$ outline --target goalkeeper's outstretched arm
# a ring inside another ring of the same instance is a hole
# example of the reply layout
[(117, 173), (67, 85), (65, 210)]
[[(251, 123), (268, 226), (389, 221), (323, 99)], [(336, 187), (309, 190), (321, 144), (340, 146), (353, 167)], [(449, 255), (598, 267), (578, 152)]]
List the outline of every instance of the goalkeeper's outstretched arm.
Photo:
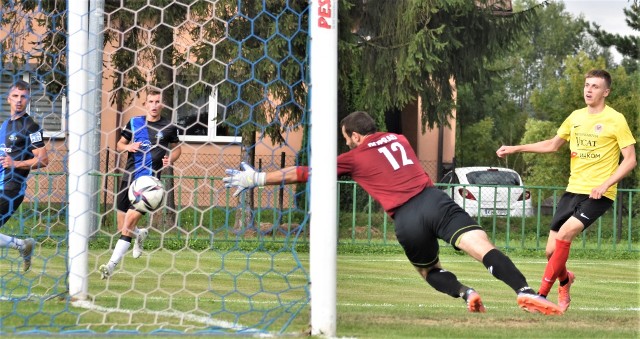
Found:
[(305, 166), (290, 166), (277, 171), (269, 172), (265, 173), (265, 180), (264, 185), (292, 184), (293, 183), (304, 183), (308, 181), (309, 171), (310, 173), (309, 167)]
[(244, 190), (258, 186), (286, 184), (307, 182), (310, 171), (309, 167), (305, 166), (292, 166), (271, 172), (257, 172), (248, 164), (241, 162), (241, 170), (229, 169), (225, 171), (228, 176), (222, 179), (226, 188), (236, 188), (234, 196), (238, 195)]

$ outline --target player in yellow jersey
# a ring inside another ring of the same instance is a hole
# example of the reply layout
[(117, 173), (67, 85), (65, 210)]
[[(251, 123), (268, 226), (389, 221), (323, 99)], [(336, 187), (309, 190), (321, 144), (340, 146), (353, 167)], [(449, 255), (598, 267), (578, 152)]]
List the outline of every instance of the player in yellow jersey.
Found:
[[(558, 293), (558, 304), (563, 312), (570, 306), (570, 288), (576, 276), (566, 268), (571, 242), (578, 235), (609, 209), (615, 200), (618, 182), (633, 170), (637, 163), (635, 149), (635, 140), (624, 116), (604, 103), (611, 90), (611, 76), (606, 70), (592, 70), (586, 74), (583, 95), (587, 106), (571, 113), (562, 124), (553, 138), (536, 143), (514, 146), (502, 146), (496, 152), (499, 157), (518, 152), (548, 153), (556, 151), (568, 141), (570, 146), (570, 175), (566, 192), (560, 200), (550, 226), (550, 232), (546, 248), (546, 255), (548, 260), (539, 291), (540, 295), (547, 296), (556, 279), (560, 281)], [(624, 159), (620, 163), (620, 153)]]

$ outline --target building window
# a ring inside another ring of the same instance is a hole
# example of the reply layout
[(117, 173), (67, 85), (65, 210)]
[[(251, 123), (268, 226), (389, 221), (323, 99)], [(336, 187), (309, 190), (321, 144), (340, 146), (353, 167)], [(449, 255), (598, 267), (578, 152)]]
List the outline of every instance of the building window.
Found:
[(43, 130), (44, 137), (49, 138), (64, 138), (65, 114), (67, 105), (66, 98), (63, 93), (47, 93), (45, 88), (42, 83), (25, 72), (21, 75), (3, 73), (0, 78), (0, 91), (2, 94), (2, 104), (0, 110), (0, 121), (10, 118), (10, 106), (7, 100), (10, 88), (18, 77), (25, 81), (31, 85), (31, 98), (27, 111), (32, 118), (40, 125)]
[(196, 95), (189, 93), (189, 89), (180, 86), (176, 86), (174, 99), (176, 110), (175, 116), (176, 124), (183, 129), (183, 133), (180, 137), (181, 141), (202, 142), (237, 143), (241, 142), (241, 137), (234, 135), (235, 129), (228, 126), (225, 122), (224, 118), (225, 106), (218, 102), (217, 88), (206, 90), (201, 95)]

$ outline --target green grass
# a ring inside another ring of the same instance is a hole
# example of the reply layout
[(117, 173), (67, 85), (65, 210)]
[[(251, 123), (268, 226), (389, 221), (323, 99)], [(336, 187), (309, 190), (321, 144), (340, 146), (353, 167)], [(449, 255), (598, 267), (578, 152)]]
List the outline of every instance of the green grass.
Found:
[[(484, 337), (497, 338), (636, 338), (640, 336), (640, 268), (637, 256), (630, 259), (594, 259), (588, 255), (571, 256), (568, 267), (576, 273), (577, 279), (572, 291), (573, 302), (568, 312), (562, 316), (550, 317), (522, 312), (516, 305), (514, 292), (487, 272), (482, 264), (445, 248), (441, 257), (444, 268), (454, 272), (462, 282), (475, 288), (481, 294), (488, 311), (484, 314), (469, 314), (461, 301), (437, 292), (424, 282), (401, 253), (387, 248), (374, 254), (340, 254), (338, 260), (337, 337), (369, 338), (445, 337), (458, 338)], [(66, 330), (89, 330), (101, 333), (116, 329), (123, 331), (139, 331), (153, 336), (163, 334), (156, 331), (160, 328), (176, 330), (165, 334), (187, 333), (194, 337), (204, 328), (203, 319), (214, 313), (215, 320), (249, 324), (266, 315), (276, 317), (283, 307), (271, 312), (266, 311), (270, 306), (298, 301), (302, 309), (283, 333), (287, 336), (304, 336), (308, 329), (310, 306), (299, 300), (305, 300), (306, 277), (289, 252), (194, 250), (172, 251), (157, 249), (137, 260), (127, 257), (115, 275), (108, 281), (100, 280), (96, 267), (108, 258), (109, 252), (91, 249), (89, 292), (95, 307), (91, 309), (76, 308), (58, 297), (44, 302), (41, 298), (18, 302), (0, 301), (0, 324), (5, 338), (27, 338), (29, 330), (57, 332), (56, 326), (68, 326)], [(32, 271), (23, 276), (17, 272), (18, 262), (14, 252), (9, 252), (0, 262), (0, 275), (4, 297), (10, 292), (14, 298), (29, 293), (37, 295), (55, 294), (64, 290), (64, 259), (55, 249), (40, 246), (37, 251)], [(537, 288), (545, 263), (542, 253), (515, 252), (509, 254), (528, 279), (531, 286)], [(299, 261), (307, 268), (308, 255), (300, 252)], [(15, 335), (11, 329), (17, 326), (23, 335)], [(557, 296), (555, 287), (549, 298), (554, 301)], [(125, 337), (132, 337), (132, 332), (117, 332)]]
[[(487, 273), (483, 265), (463, 255), (446, 255), (442, 257), (443, 266), (457, 275), (460, 281), (475, 288), (480, 293), (487, 308), (487, 314), (471, 314), (466, 312), (461, 299), (454, 299), (435, 291), (422, 280), (403, 256), (390, 255), (370, 257), (362, 255), (341, 255), (339, 259), (338, 308), (338, 336), (350, 336), (362, 338), (394, 338), (419, 337), (484, 338), (628, 338), (639, 337), (640, 313), (639, 269), (637, 260), (569, 260), (569, 268), (576, 273), (577, 279), (572, 292), (573, 302), (568, 312), (563, 316), (553, 317), (525, 313), (517, 308), (513, 291)], [(530, 285), (536, 289), (546, 262), (540, 258), (536, 259), (513, 257), (515, 263), (527, 277)], [(549, 298), (553, 301), (558, 297), (554, 288)]]

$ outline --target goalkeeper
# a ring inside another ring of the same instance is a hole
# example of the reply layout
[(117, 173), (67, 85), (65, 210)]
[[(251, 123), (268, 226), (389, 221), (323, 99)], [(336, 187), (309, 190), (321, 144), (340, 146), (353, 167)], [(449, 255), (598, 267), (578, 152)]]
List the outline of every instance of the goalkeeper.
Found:
[[(562, 313), (558, 306), (535, 293), (528, 285), (526, 279), (509, 258), (493, 246), (480, 226), (446, 194), (436, 187), (422, 168), (416, 155), (405, 137), (398, 134), (377, 131), (375, 121), (365, 112), (352, 112), (340, 122), (343, 138), (351, 149), (337, 158), (337, 172), (339, 176), (348, 174), (374, 198), (394, 220), (397, 239), (403, 247), (406, 255), (424, 280), (435, 289), (456, 298), (463, 298), (469, 312), (485, 312), (485, 307), (479, 294), (472, 288), (461, 283), (453, 273), (444, 269), (439, 259), (439, 239), (446, 241), (457, 250), (462, 250), (485, 265), (489, 272), (512, 288), (516, 292), (518, 305), (525, 311), (549, 315)], [(227, 187), (237, 187), (234, 197), (250, 187), (307, 181), (310, 171), (308, 167), (290, 167), (270, 173), (258, 173), (243, 162), (241, 170), (227, 169), (228, 177), (223, 179)]]

